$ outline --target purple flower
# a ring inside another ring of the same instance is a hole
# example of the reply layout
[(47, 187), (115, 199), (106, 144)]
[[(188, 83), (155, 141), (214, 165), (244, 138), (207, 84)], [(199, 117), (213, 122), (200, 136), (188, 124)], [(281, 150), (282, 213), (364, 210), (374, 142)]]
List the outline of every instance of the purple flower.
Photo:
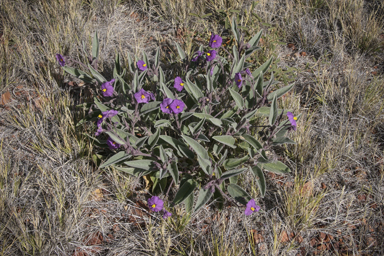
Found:
[(107, 110), (109, 111), (102, 112), (103, 118), (111, 118), (119, 113), (117, 112), (119, 111), (113, 110)]
[(113, 110), (103, 111), (98, 117), (97, 124), (98, 129), (96, 133), (95, 132), (95, 136), (99, 136), (101, 134), (103, 130), (102, 128), (102, 124), (105, 118), (111, 118), (119, 113), (117, 112), (119, 111)]
[(134, 94), (134, 96), (137, 102), (140, 103), (147, 103), (151, 100), (154, 100), (154, 96), (151, 92), (147, 92), (143, 89), (140, 90), (140, 91)]
[(237, 88), (241, 88), (243, 80), (240, 73), (236, 73), (235, 75), (235, 79), (236, 85), (239, 87)]
[(137, 63), (138, 69), (142, 71), (146, 70), (147, 69), (147, 65), (143, 60), (139, 60)]
[(244, 213), (246, 216), (247, 214), (247, 216), (252, 214), (252, 212), (258, 212), (260, 210), (260, 206), (256, 205), (255, 201), (253, 200), (255, 199), (251, 199), (247, 204), (246, 209)]
[(195, 57), (191, 59), (191, 61), (196, 62), (198, 59), (203, 53), (204, 52), (198, 51), (196, 52), (197, 56), (195, 56)]
[(163, 113), (171, 114), (172, 112), (171, 108), (170, 107), (170, 106), (173, 101), (174, 100), (170, 98), (166, 98), (166, 100), (165, 98), (161, 104), (160, 103), (160, 108)]
[(104, 97), (111, 97), (113, 95), (114, 91), (114, 89), (112, 85), (114, 83), (115, 79), (112, 79), (111, 81), (103, 83), (101, 87), (103, 94)]
[(253, 77), (252, 74), (248, 68), (245, 70), (245, 71), (247, 75), (250, 75), (248, 76)]
[(207, 52), (206, 55), (206, 59), (207, 61), (211, 61), (215, 59), (216, 55), (216, 51), (215, 50), (211, 50)]
[(218, 35), (213, 35), (213, 34), (212, 32), (210, 40), (209, 45), (211, 48), (219, 48), (221, 46), (222, 42), (222, 38)]
[(178, 114), (178, 113), (182, 112), (185, 106), (185, 103), (181, 100), (175, 99), (170, 105), (170, 107), (172, 111), (174, 114)]
[(163, 208), (164, 203), (160, 198), (156, 196), (152, 196), (152, 197), (148, 199), (148, 205), (151, 210), (151, 211), (158, 212), (162, 210)]
[(297, 117), (294, 116), (293, 113), (289, 112), (287, 112), (287, 115), (290, 122), (292, 126), (292, 129), (296, 131), (297, 123), (296, 124)]
[(164, 212), (163, 215), (163, 219), (167, 219), (168, 217), (172, 216), (172, 213), (169, 212), (165, 210), (162, 212)]
[(60, 54), (56, 54), (56, 58), (59, 63), (59, 65), (63, 67), (64, 65), (65, 67), (65, 62), (63, 56)]
[(107, 140), (107, 144), (110, 150), (115, 150), (119, 148), (120, 146), (121, 145), (115, 142), (109, 137)]
[(177, 91), (181, 92), (183, 89), (184, 84), (181, 78), (180, 77), (176, 77), (174, 83), (174, 87)]

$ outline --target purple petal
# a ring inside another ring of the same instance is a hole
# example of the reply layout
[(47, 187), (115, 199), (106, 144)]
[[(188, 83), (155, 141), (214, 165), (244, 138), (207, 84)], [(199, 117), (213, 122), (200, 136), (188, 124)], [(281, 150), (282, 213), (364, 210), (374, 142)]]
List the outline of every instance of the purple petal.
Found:
[(146, 70), (148, 68), (146, 63), (142, 60), (139, 60), (137, 63), (138, 69), (142, 71)]
[(163, 113), (171, 114), (172, 112), (171, 107), (170, 109), (170, 105), (173, 101), (174, 100), (170, 98), (166, 98), (166, 100), (165, 98), (161, 104), (160, 103), (160, 108)]
[(175, 99), (170, 105), (170, 107), (173, 113), (177, 114), (182, 112), (185, 106), (185, 103), (181, 100)]

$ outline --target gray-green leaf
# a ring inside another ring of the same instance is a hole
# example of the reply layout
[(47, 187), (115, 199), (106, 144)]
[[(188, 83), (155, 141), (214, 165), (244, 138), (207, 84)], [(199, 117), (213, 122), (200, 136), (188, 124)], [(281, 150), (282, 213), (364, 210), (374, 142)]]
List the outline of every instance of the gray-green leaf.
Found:
[(245, 205), (251, 200), (251, 198), (247, 192), (242, 189), (242, 188), (235, 184), (230, 184), (227, 186), (227, 190), (230, 195), (237, 201), (242, 204)]
[(207, 190), (201, 188), (199, 192), (199, 194), (196, 205), (194, 210), (195, 212), (200, 209), (200, 208), (206, 204), (213, 194), (213, 193), (209, 187)]

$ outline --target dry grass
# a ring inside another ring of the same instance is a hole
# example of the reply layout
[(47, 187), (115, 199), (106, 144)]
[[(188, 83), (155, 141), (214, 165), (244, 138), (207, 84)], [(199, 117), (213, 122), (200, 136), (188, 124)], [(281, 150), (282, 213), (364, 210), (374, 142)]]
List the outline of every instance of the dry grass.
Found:
[[(383, 55), (383, 7), (381, 1), (345, 0), (289, 0), (259, 1), (253, 12), (249, 12), (250, 1), (241, 0), (155, 1), (66, 1), (62, 0), (44, 1), (0, 0), (0, 94), (10, 93), (13, 100), (0, 110), (0, 236), (1, 240), (0, 255), (316, 255), (383, 255), (384, 218), (383, 211), (384, 174)], [(191, 216), (186, 215), (182, 205), (172, 209), (173, 217), (166, 222), (146, 210), (145, 201), (148, 194), (140, 194), (134, 189), (143, 182), (113, 169), (99, 170), (94, 160), (97, 152), (84, 134), (88, 131), (88, 126), (75, 126), (84, 113), (73, 106), (92, 98), (91, 87), (75, 88), (68, 85), (72, 78), (64, 75), (55, 61), (55, 53), (78, 57), (82, 54), (82, 40), (89, 49), (91, 35), (97, 30), (101, 41), (100, 70), (109, 79), (115, 53), (120, 53), (125, 66), (128, 52), (138, 55), (143, 49), (152, 56), (156, 47), (161, 45), (165, 58), (174, 58), (172, 41), (179, 40), (190, 52), (199, 44), (206, 42), (210, 30), (225, 34), (225, 17), (230, 17), (237, 9), (243, 14), (239, 21), (248, 30), (247, 35), (264, 28), (262, 47), (253, 60), (257, 65), (273, 55), (277, 58), (272, 68), (283, 71), (277, 74), (278, 79), (296, 84), (295, 91), (281, 100), (280, 105), (302, 114), (297, 129), (290, 137), (298, 143), (280, 148), (282, 159), (294, 172), (285, 176), (267, 174), (267, 192), (264, 198), (259, 197), (255, 180), (251, 175), (242, 177), (241, 182), (263, 208), (259, 213), (245, 219), (242, 209), (227, 206), (220, 213), (212, 205)], [(205, 20), (189, 15), (193, 13), (200, 15), (211, 13)], [(278, 42), (295, 44), (295, 51)]]

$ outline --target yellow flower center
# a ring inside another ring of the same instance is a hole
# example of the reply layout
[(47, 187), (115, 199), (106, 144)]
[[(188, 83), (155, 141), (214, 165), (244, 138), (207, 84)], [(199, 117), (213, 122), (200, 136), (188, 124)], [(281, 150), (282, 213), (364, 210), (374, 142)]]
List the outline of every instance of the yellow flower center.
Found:
[(297, 117), (293, 117), (293, 118), (296, 122), (297, 118)]
[(63, 62), (63, 59), (60, 59), (60, 62)]
[(170, 106), (166, 106), (167, 110), (169, 107)]
[(217, 40), (212, 41), (215, 43), (216, 41)]
[(105, 92), (108, 90), (106, 89), (101, 90), (104, 92)]
[(241, 82), (240, 78), (239, 80), (236, 81)]
[(146, 67), (146, 64), (143, 64), (143, 67)]
[(181, 106), (176, 106), (177, 109), (181, 108), (179, 107)]
[(253, 211), (255, 211), (255, 208), (253, 207), (249, 208)]
[(143, 95), (141, 95), (141, 99), (145, 99), (145, 96)]
[(184, 83), (180, 83), (181, 86), (184, 86)]
[(102, 116), (101, 114), (97, 116), (99, 117), (97, 118), (100, 118), (101, 120)]
[(154, 204), (150, 207), (155, 208), (157, 206)]
[(116, 143), (117, 142), (113, 142), (114, 146)]
[(208, 53), (207, 52), (207, 56), (210, 56), (212, 54)]

